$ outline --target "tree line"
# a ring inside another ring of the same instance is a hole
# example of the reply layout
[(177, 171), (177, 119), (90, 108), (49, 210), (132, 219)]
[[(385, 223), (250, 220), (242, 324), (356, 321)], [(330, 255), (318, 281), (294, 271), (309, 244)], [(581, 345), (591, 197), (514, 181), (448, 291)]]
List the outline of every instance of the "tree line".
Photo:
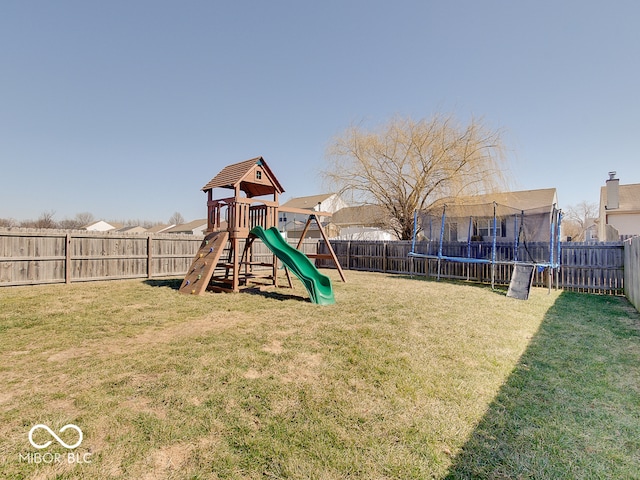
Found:
[[(37, 219), (19, 220), (11, 218), (0, 218), (0, 228), (12, 228), (16, 227), (25, 228), (54, 229), (81, 229), (97, 220), (92, 213), (88, 212), (77, 213), (73, 218), (67, 218), (60, 220), (55, 220), (55, 211), (46, 211), (41, 213)], [(109, 220), (106, 222), (126, 226), (140, 226), (144, 228), (151, 228), (164, 222), (135, 219), (127, 219), (125, 220)], [(179, 225), (185, 223), (184, 217), (179, 212), (175, 212), (168, 220), (168, 224), (173, 225)]]

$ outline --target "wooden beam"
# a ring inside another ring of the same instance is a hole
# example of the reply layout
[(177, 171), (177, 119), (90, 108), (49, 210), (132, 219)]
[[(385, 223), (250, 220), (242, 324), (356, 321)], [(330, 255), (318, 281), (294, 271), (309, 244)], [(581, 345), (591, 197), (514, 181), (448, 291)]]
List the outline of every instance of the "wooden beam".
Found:
[(316, 221), (318, 225), (321, 234), (326, 244), (330, 254), (333, 259), (342, 281), (346, 283), (346, 280), (344, 274), (337, 257), (321, 224), (316, 217)]
[[(336, 266), (336, 267), (343, 282), (346, 282), (345, 276), (333, 249), (318, 217), (319, 212), (311, 213), (308, 218), (296, 248), (299, 250), (312, 221), (315, 220), (320, 232), (322, 237), (325, 242), (329, 251), (329, 258), (331, 258)], [(307, 256), (311, 258), (310, 254)]]
[(310, 226), (312, 220), (315, 219), (318, 224), (319, 224), (316, 217), (312, 214), (311, 216), (310, 214), (305, 224), (305, 226), (300, 236), (299, 242), (295, 248), (299, 250), (302, 243), (307, 233)]

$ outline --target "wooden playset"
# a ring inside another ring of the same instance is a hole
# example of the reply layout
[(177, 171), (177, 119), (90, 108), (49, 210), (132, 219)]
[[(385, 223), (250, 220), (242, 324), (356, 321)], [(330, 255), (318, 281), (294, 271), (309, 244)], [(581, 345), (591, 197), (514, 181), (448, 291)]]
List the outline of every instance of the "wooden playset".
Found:
[[(309, 291), (311, 299), (315, 301), (314, 290), (308, 286), (309, 281), (321, 288), (328, 280), (313, 267), (298, 264), (302, 261), (309, 262), (308, 258), (298, 252), (288, 252), (289, 245), (278, 246), (268, 243), (273, 234), (263, 235), (270, 230), (275, 230), (276, 237), (279, 211), (308, 215), (305, 233), (314, 219), (328, 248), (329, 254), (307, 255), (311, 257), (331, 259), (344, 282), (344, 274), (318, 217), (332, 216), (330, 212), (319, 212), (302, 209), (280, 209), (279, 196), (284, 190), (262, 156), (227, 166), (201, 189), (207, 194), (208, 223), (205, 237), (197, 254), (179, 289), (180, 293), (200, 295), (208, 289), (214, 291), (237, 292), (252, 285), (277, 286), (278, 258), (284, 262), (289, 287), (292, 285), (289, 270), (293, 270), (299, 277), (309, 275), (314, 278), (301, 278)], [(253, 244), (259, 236), (273, 253), (271, 262), (254, 261)], [(234, 195), (223, 198), (214, 199), (214, 188), (231, 189)], [(303, 235), (297, 247), (302, 243)]]

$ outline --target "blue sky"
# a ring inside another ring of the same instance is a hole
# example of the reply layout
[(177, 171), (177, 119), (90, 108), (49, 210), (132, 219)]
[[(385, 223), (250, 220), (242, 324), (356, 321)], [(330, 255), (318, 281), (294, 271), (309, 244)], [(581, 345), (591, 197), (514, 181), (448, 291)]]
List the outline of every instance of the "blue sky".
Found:
[(325, 150), (332, 137), (354, 123), (375, 126), (398, 114), (422, 118), (438, 113), (453, 113), (460, 118), (482, 117), (490, 127), (503, 130), (516, 189), (557, 188), (561, 208), (584, 201), (595, 202), (609, 170), (616, 170), (622, 184), (640, 183), (640, 165), (637, 144), (640, 129), (640, 1), (506, 1), (351, 0), (289, 1), (6, 0), (0, 3), (0, 113), (0, 218), (35, 219), (44, 211), (54, 211), (57, 221), (88, 211), (98, 218), (165, 221), (177, 210), (188, 220), (206, 216), (206, 196), (199, 189), (226, 165), (263, 155), (286, 190), (283, 199), (325, 192), (317, 173), (325, 167)]

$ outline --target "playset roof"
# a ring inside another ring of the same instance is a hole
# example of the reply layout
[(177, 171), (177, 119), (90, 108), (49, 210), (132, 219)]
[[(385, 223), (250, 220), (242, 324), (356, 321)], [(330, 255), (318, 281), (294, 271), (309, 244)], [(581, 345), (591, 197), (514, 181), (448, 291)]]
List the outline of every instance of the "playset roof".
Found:
[[(275, 176), (262, 157), (258, 157), (227, 166), (220, 172), (201, 189), (207, 191), (216, 188), (225, 188), (234, 189), (238, 188), (246, 193), (248, 197), (252, 197), (284, 192), (283, 188)], [(260, 172), (259, 176), (256, 172)]]

